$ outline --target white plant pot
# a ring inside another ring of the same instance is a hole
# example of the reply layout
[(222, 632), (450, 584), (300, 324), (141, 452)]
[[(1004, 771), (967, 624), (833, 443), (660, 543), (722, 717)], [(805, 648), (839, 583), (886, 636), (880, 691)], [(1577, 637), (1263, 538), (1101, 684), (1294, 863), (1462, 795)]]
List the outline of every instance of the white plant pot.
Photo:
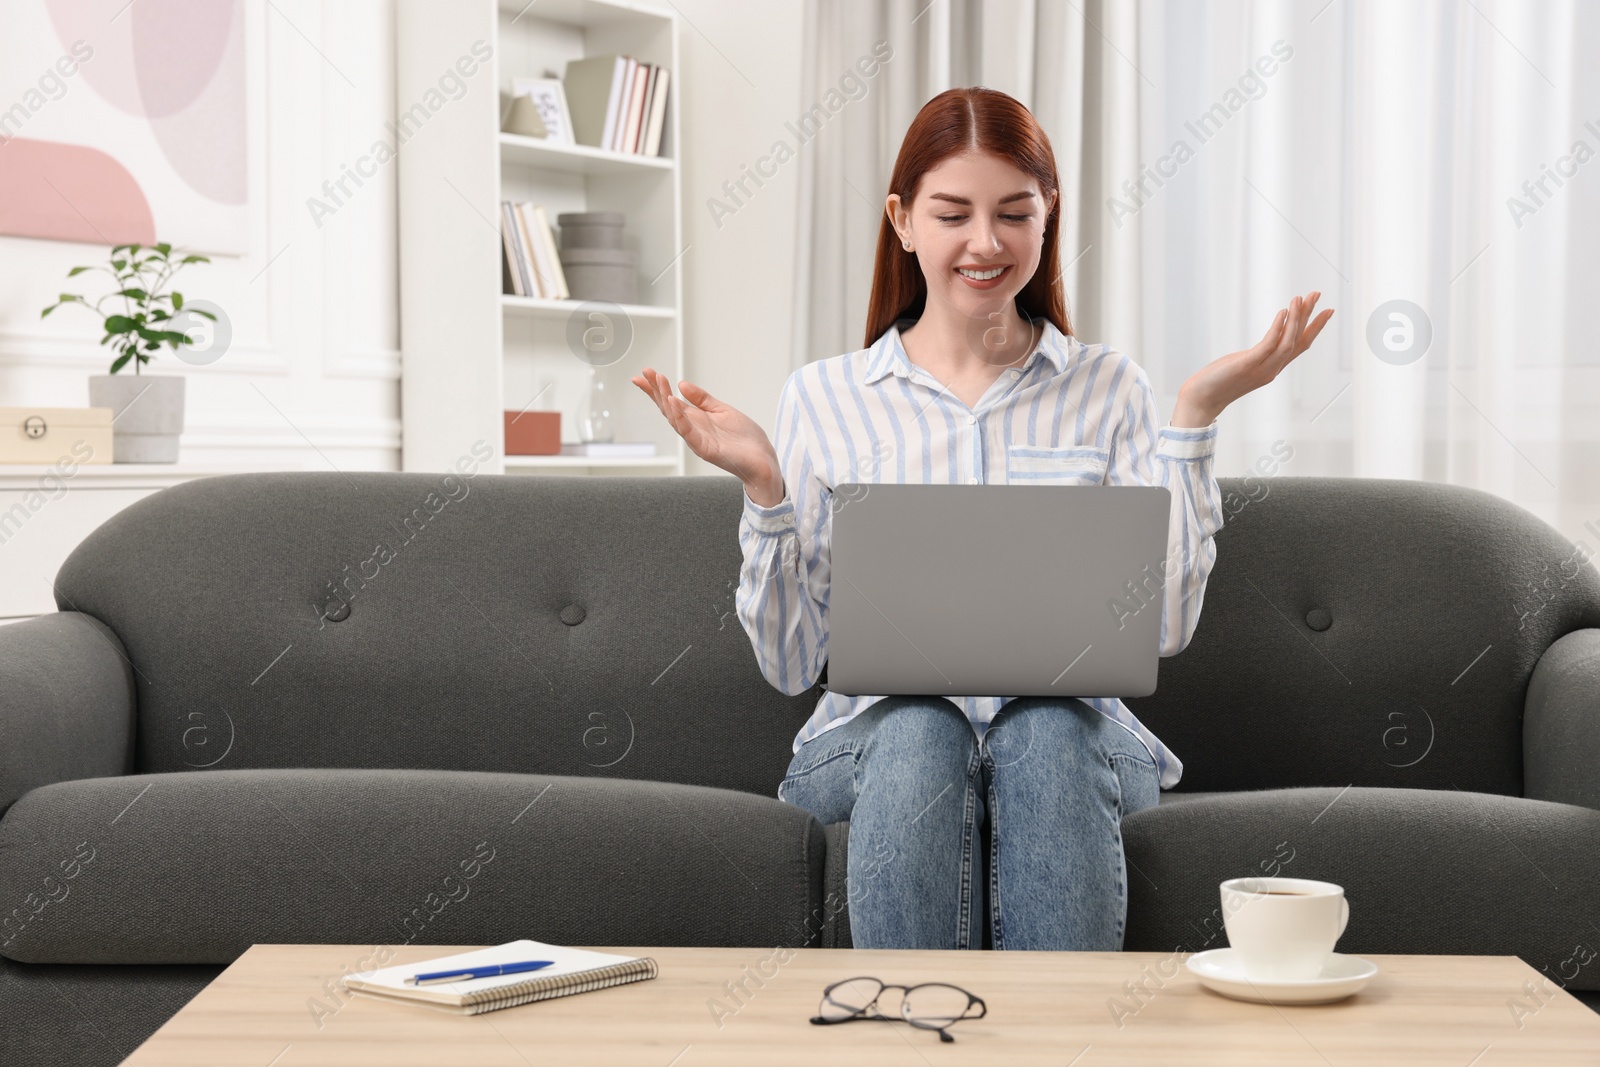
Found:
[(185, 378), (181, 376), (122, 373), (114, 375), (96, 375), (89, 378), (90, 406), (112, 409), (113, 459), (115, 463), (172, 463), (178, 461), (179, 437), (184, 425)]

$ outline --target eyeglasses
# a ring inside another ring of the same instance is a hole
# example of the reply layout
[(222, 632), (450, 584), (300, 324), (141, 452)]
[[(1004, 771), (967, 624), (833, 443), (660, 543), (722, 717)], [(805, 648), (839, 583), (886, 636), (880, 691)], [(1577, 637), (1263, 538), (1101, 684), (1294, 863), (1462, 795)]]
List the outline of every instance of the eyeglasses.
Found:
[[(893, 1017), (881, 1013), (876, 1006), (879, 998), (886, 989), (901, 991), (900, 1018), (914, 1026), (937, 1031), (943, 1043), (955, 1040), (945, 1029), (963, 1019), (984, 1017), (987, 1007), (982, 999), (957, 986), (944, 983), (924, 983), (912, 986), (888, 985), (873, 977), (855, 977), (831, 984), (824, 991), (818, 1014), (810, 1019), (812, 1024), (825, 1025), (863, 1020), (895, 1021)], [(978, 1009), (976, 1014), (968, 1015), (975, 1004)]]

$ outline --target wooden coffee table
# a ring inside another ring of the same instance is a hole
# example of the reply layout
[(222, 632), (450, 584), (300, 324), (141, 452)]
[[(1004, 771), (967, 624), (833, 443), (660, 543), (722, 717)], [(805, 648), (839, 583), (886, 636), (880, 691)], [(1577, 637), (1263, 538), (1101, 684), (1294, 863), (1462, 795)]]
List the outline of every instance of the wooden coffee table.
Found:
[[(1365, 954), (1381, 971), (1363, 991), (1339, 1003), (1309, 1006), (1248, 1003), (1222, 997), (1200, 986), (1176, 953), (1079, 953), (597, 947), (603, 951), (655, 957), (661, 969), (657, 979), (469, 1016), (331, 992), (344, 972), (369, 967), (372, 945), (259, 945), (246, 952), (124, 1062), (130, 1065), (203, 1065), (207, 1067), (311, 1067), (321, 1065), (520, 1067), (573, 1064), (672, 1067), (776, 1065), (906, 1067), (945, 1063), (1093, 1067), (1100, 1064), (1201, 1065), (1480, 1067), (1600, 1063), (1600, 1016), (1515, 956), (1421, 956)], [(860, 974), (891, 982), (952, 981), (985, 999), (988, 1016), (953, 1026), (954, 1044), (901, 1022), (810, 1025), (825, 984)], [(415, 963), (479, 946), (398, 947), (389, 963)]]

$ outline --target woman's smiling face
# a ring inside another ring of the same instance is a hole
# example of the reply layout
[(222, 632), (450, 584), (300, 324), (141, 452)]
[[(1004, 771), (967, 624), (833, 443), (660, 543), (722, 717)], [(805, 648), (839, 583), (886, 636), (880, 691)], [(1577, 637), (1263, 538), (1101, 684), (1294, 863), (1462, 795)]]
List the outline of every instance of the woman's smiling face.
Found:
[(896, 193), (889, 196), (887, 207), (903, 242), (909, 238), (924, 274), (930, 298), (967, 317), (986, 317), (989, 312), (1008, 307), (1038, 267), (1046, 222), (1055, 197), (1044, 195), (1037, 180), (1002, 157), (973, 150), (949, 157), (923, 175), (908, 214)]

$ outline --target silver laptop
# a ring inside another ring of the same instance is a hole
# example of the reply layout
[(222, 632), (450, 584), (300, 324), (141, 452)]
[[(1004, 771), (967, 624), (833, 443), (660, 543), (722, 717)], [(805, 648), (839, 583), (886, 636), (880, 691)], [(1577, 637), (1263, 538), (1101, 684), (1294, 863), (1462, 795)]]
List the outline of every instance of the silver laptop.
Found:
[(1045, 486), (841, 483), (832, 499), (829, 651), (823, 686), (842, 695), (935, 694), (949, 696), (1147, 696), (1156, 690), (1164, 572), (1179, 580), (1177, 559), (1164, 570), (1172, 492), (1163, 486)]

